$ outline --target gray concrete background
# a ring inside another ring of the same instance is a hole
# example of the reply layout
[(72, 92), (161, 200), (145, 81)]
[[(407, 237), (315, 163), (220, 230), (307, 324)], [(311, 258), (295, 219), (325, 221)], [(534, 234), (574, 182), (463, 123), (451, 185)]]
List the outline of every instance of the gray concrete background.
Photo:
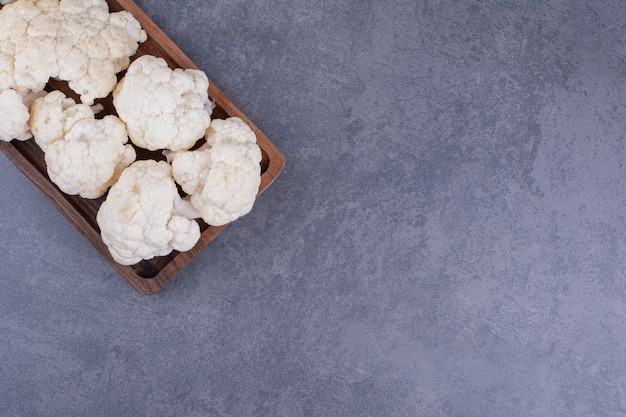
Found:
[(141, 0), (137, 3), (282, 150), (288, 163), (278, 181), (258, 200), (252, 212), (232, 225), (159, 294), (147, 298), (133, 291), (3, 155), (0, 161), (0, 416), (626, 416), (626, 226), (624, 212), (626, 205), (626, 4), (622, 1), (325, 1)]

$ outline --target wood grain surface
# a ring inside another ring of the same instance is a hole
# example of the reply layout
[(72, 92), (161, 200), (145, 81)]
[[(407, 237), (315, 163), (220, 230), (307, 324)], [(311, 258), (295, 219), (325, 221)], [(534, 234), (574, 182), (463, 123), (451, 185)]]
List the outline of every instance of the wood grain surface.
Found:
[[(147, 295), (154, 294), (162, 288), (217, 236), (226, 226), (216, 227), (207, 225), (201, 220), (199, 221), (202, 233), (199, 241), (189, 252), (173, 252), (169, 255), (148, 260), (132, 266), (121, 265), (114, 261), (102, 240), (96, 220), (97, 211), (106, 197), (90, 200), (64, 194), (48, 178), (43, 153), (33, 139), (22, 142), (14, 140), (7, 143), (0, 140), (0, 149), (35, 185), (81, 233), (131, 286), (141, 293)], [(199, 69), (132, 0), (107, 0), (111, 12), (126, 10), (132, 13), (148, 34), (148, 40), (140, 45), (137, 53), (132, 59), (148, 54), (164, 58), (171, 68)], [(241, 117), (255, 132), (263, 157), (261, 164), (261, 183), (258, 194), (267, 189), (282, 171), (285, 163), (283, 156), (276, 146), (209, 80), (208, 96), (217, 104), (212, 118)], [(70, 90), (65, 82), (51, 80), (46, 89), (63, 91), (67, 95), (78, 101), (78, 96)], [(100, 117), (106, 114), (116, 114), (110, 96), (95, 101), (105, 107)], [(160, 153), (136, 148), (139, 159), (164, 159)]]

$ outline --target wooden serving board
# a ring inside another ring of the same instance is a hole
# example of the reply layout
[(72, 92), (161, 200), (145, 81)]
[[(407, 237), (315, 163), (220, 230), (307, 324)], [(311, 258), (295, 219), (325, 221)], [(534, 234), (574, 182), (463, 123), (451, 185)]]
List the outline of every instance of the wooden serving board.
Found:
[[(114, 261), (101, 238), (96, 216), (104, 198), (90, 200), (64, 194), (49, 180), (43, 153), (36, 143), (32, 139), (22, 142), (14, 140), (10, 142), (0, 141), (0, 149), (35, 185), (103, 256), (131, 286), (141, 293), (147, 295), (154, 294), (169, 282), (174, 276), (212, 241), (226, 226), (216, 227), (207, 225), (200, 220), (201, 238), (194, 248), (186, 252), (173, 252), (169, 255), (148, 260), (132, 266), (123, 266)], [(199, 69), (132, 0), (107, 0), (111, 12), (126, 10), (132, 13), (148, 34), (147, 41), (139, 45), (138, 53), (131, 59), (147, 54), (164, 58), (172, 68)], [(277, 177), (283, 169), (285, 161), (281, 153), (273, 143), (209, 80), (208, 96), (217, 103), (212, 118), (224, 118), (236, 116), (245, 121), (256, 134), (258, 144), (262, 151), (260, 195)], [(46, 90), (60, 90), (77, 100), (77, 95), (72, 92), (65, 82), (51, 80)], [(104, 99), (96, 100), (106, 108), (98, 117), (108, 114), (116, 114), (110, 96)], [(164, 159), (160, 153), (137, 149), (138, 159)]]

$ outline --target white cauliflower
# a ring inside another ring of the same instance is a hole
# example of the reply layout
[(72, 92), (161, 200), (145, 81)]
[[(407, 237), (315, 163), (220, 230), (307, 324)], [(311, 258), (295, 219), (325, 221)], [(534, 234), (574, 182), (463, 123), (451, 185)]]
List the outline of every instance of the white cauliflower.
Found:
[(28, 107), (23, 102), (23, 98), (19, 93), (12, 89), (8, 89), (0, 92), (0, 125), (0, 140), (7, 141), (14, 139), (22, 141), (30, 139), (32, 135), (28, 124), (30, 116)]
[(189, 194), (191, 203), (200, 213), (204, 221), (209, 225), (218, 226), (231, 222), (248, 213), (252, 209), (261, 181), (260, 172), (261, 152), (256, 142), (256, 136), (246, 123), (235, 116), (226, 120), (214, 119), (207, 131), (206, 145), (195, 151), (178, 152), (173, 155), (172, 168), (173, 176), (185, 193)]
[(188, 150), (203, 136), (210, 123), (212, 104), (208, 98), (208, 79), (202, 71), (194, 70), (170, 69), (164, 59), (146, 55), (134, 61), (130, 66), (125, 76), (119, 83), (113, 93), (113, 102), (119, 116), (127, 125), (130, 138), (135, 145), (151, 150), (168, 149), (175, 151)]
[(116, 74), (127, 68), (130, 62), (129, 57), (135, 54), (139, 43), (146, 40), (147, 36), (136, 19), (127, 11), (111, 13), (105, 0), (19, 0), (0, 9), (0, 50), (0, 90), (13, 89), (21, 93), (28, 91), (42, 91), (50, 77), (69, 81), (69, 86), (80, 95), (83, 103), (92, 104), (95, 98), (105, 97), (113, 90), (117, 81)]
[(130, 265), (159, 256), (165, 256), (173, 250), (184, 251), (190, 250), (200, 238), (200, 230), (197, 222), (187, 218), (187, 214), (177, 208), (179, 204), (184, 205), (171, 174), (171, 166), (165, 161), (144, 160), (135, 162), (123, 172), (117, 183), (112, 186), (97, 215), (97, 220), (103, 240), (115, 261), (123, 265)]
[(45, 95), (45, 92), (30, 93), (23, 95), (12, 89), (0, 91), (0, 128), (0, 140), (7, 141), (14, 139), (21, 141), (30, 139), (32, 135), (29, 124), (30, 118), (29, 108), (34, 100)]
[(136, 153), (131, 145), (124, 145), (128, 140), (125, 125), (117, 117), (109, 115), (100, 120), (92, 119), (82, 120), (76, 124), (63, 140), (58, 141), (49, 146), (45, 156), (48, 174), (51, 180), (64, 192), (69, 195), (79, 195), (84, 198), (92, 199), (102, 196), (110, 186), (114, 184), (125, 168), (135, 161)]
[(32, 129), (35, 135), (35, 140), (44, 149), (48, 175), (52, 181), (65, 193), (91, 199), (100, 197), (119, 177), (122, 171), (136, 159), (135, 149), (130, 145), (125, 145), (128, 141), (125, 124), (116, 117), (110, 115), (96, 121), (91, 107), (83, 104), (75, 104), (73, 100), (65, 97), (63, 93), (56, 91), (38, 99), (32, 104), (33, 112)]
[(74, 100), (65, 96), (61, 91), (54, 91), (34, 101), (31, 106), (31, 115), (30, 126), (36, 142), (45, 153), (49, 145), (59, 140), (62, 140), (65, 136), (79, 121), (93, 119), (95, 115), (89, 105), (83, 104), (76, 104)]
[(58, 75), (58, 69), (56, 47), (59, 23), (58, 1), (45, 1), (40, 2), (21, 0), (0, 9), (0, 25), (3, 29), (0, 33), (0, 90), (12, 88), (21, 93), (28, 91), (42, 91), (50, 77)]

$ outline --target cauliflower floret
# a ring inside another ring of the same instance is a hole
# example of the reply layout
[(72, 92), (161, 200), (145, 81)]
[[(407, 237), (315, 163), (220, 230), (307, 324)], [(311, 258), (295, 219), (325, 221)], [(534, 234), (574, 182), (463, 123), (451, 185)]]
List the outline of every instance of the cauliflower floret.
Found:
[(0, 140), (7, 141), (14, 139), (22, 141), (30, 139), (32, 135), (28, 124), (30, 116), (28, 107), (23, 102), (23, 98), (19, 93), (12, 89), (0, 91), (0, 115), (3, 115), (0, 119)]
[[(54, 43), (49, 35), (49, 25), (45, 24), (50, 21), (56, 27), (56, 19), (51, 16), (47, 18), (43, 15), (43, 11), (32, 1), (19, 1), (4, 7), (0, 11), (0, 25), (3, 29), (0, 33), (0, 90), (5, 90), (11, 88), (21, 93), (26, 90), (42, 91), (50, 76), (48, 66), (56, 61), (54, 57)], [(29, 33), (30, 22), (33, 22), (33, 27)], [(56, 28), (52, 31), (56, 34)]]
[(97, 221), (101, 230), (102, 238), (116, 262), (125, 265), (130, 265), (159, 256), (165, 256), (173, 250), (184, 251), (190, 250), (200, 238), (200, 231), (198, 223), (179, 214), (176, 205), (182, 202), (171, 174), (171, 166), (165, 161), (144, 160), (135, 162), (123, 172), (117, 183), (112, 186), (105, 201), (101, 206), (97, 216)]
[(124, 145), (128, 140), (126, 129), (124, 123), (114, 116), (106, 116), (102, 120), (90, 119), (81, 120), (66, 134), (63, 140), (59, 140), (48, 146), (45, 157), (49, 177), (62, 191), (69, 195), (79, 195), (84, 198), (92, 199), (102, 196), (110, 186), (114, 184), (125, 168), (135, 161), (136, 155), (134, 148), (130, 145)]
[(33, 117), (31, 124), (35, 139), (45, 152), (45, 159), (50, 180), (54, 183), (65, 193), (91, 199), (100, 197), (119, 177), (122, 171), (135, 160), (136, 154), (132, 145), (125, 145), (128, 141), (126, 128), (123, 122), (114, 116), (107, 116), (100, 120), (95, 119), (92, 109), (84, 104), (77, 104), (59, 91), (55, 91), (42, 98), (36, 99), (32, 106)]
[(69, 86), (80, 95), (83, 103), (92, 104), (95, 98), (106, 97), (116, 85), (116, 74), (126, 68), (130, 62), (129, 57), (135, 54), (139, 43), (146, 40), (147, 36), (136, 19), (128, 12), (109, 13), (108, 5), (105, 0), (62, 1), (44, 0), (21, 0), (0, 9), (0, 27), (4, 28), (0, 34), (0, 90), (12, 88), (20, 92), (24, 90), (42, 91), (49, 78), (56, 78), (70, 82)]
[(21, 94), (12, 89), (0, 91), (0, 128), (0, 140), (7, 141), (14, 139), (22, 141), (30, 139), (32, 135), (29, 123), (30, 119), (29, 108), (34, 100), (45, 95), (45, 92), (29, 92)]
[(260, 173), (261, 151), (257, 144), (254, 132), (239, 118), (233, 117), (225, 120), (213, 120), (207, 132), (207, 144), (195, 151), (185, 151), (174, 154), (172, 165), (173, 176), (185, 193), (189, 194), (191, 203), (200, 213), (205, 222), (210, 225), (219, 226), (231, 222), (248, 213), (252, 209), (261, 181)]
[(31, 115), (30, 126), (36, 142), (45, 153), (49, 145), (64, 138), (67, 133), (81, 120), (88, 120), (94, 118), (94, 114), (90, 106), (83, 104), (76, 104), (74, 100), (65, 96), (61, 91), (53, 91), (45, 96), (34, 101), (31, 107)]
[(134, 55), (138, 47), (138, 43), (143, 42), (147, 39), (147, 35), (138, 22), (128, 10), (110, 14), (106, 0), (85, 0), (80, 2), (70, 1), (60, 1), (60, 10), (65, 16), (65, 35), (77, 40), (74, 45), (74, 50), (70, 51), (68, 58), (76, 56), (77, 60), (67, 59), (61, 59), (59, 63), (59, 78), (69, 81), (70, 88), (80, 95), (83, 103), (92, 104), (95, 98), (105, 97), (114, 89), (117, 82), (116, 74), (130, 66), (130, 56)]
[(125, 76), (113, 91), (113, 102), (119, 116), (127, 125), (131, 141), (137, 146), (151, 150), (168, 149), (175, 151), (188, 150), (203, 136), (210, 123), (210, 102), (208, 98), (208, 79), (202, 71), (194, 70), (170, 69), (164, 59), (146, 55), (134, 61), (130, 66)]

